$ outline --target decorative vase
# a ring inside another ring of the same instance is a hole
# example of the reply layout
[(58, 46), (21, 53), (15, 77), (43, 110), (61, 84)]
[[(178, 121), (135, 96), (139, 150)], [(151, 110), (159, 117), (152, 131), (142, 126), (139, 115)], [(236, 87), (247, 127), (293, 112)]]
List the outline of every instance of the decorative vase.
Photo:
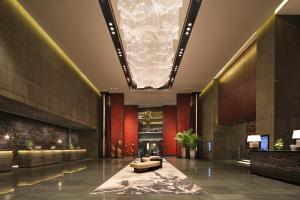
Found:
[(118, 140), (117, 147), (117, 157), (119, 158), (123, 157), (122, 146), (122, 141), (120, 140)]
[(196, 151), (195, 149), (190, 149), (190, 159), (195, 159)]
[(186, 158), (186, 148), (185, 147), (181, 147), (181, 156), (182, 158)]
[(114, 158), (115, 158), (115, 149), (116, 151), (114, 144), (111, 144), (111, 157)]

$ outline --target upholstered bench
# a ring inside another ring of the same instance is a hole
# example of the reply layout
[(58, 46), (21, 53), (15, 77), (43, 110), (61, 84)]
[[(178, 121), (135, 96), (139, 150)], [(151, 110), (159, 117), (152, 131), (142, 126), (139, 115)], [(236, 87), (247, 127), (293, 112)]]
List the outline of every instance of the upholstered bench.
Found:
[(130, 165), (130, 167), (134, 168), (134, 172), (140, 173), (142, 172), (146, 172), (151, 170), (155, 170), (156, 169), (161, 168), (161, 161), (147, 161), (143, 162), (132, 162)]

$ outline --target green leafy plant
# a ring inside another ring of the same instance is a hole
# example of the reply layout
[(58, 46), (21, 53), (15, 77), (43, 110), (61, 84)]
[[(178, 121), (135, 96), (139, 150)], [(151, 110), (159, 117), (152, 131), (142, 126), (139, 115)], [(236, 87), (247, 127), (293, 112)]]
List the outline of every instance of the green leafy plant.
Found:
[(278, 150), (282, 150), (284, 145), (283, 139), (281, 138), (279, 139), (275, 142), (275, 149)]
[(29, 139), (25, 141), (26, 146), (28, 149), (32, 149), (34, 145), (33, 141), (30, 139)]
[(72, 143), (71, 143), (69, 144), (68, 145), (69, 150), (70, 149), (74, 149), (74, 147)]
[(193, 129), (188, 129), (188, 130), (181, 132), (183, 133), (179, 132), (176, 135), (176, 141), (184, 147), (187, 148), (194, 149), (196, 148), (198, 143), (200, 139), (193, 131)]

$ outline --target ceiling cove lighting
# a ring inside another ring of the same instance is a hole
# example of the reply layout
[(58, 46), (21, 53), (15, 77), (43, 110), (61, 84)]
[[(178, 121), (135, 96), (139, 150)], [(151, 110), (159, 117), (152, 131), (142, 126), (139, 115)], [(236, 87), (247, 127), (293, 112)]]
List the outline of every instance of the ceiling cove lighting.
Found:
[(60, 47), (48, 34), (35, 20), (17, 0), (8, 0), (7, 2), (9, 6), (10, 6), (15, 10), (17, 14), (24, 18), (25, 23), (28, 23), (29, 25), (43, 41), (47, 45), (66, 63), (68, 67), (72, 70), (94, 91), (100, 96), (100, 92), (97, 88), (85, 75), (79, 68), (68, 56)]
[[(121, 17), (120, 26), (123, 32), (125, 48), (123, 46), (121, 38), (114, 15), (110, 0), (98, 0), (114, 45), (126, 79), (130, 90), (170, 90), (174, 82), (183, 54), (183, 50), (185, 49), (202, 2), (202, 0), (190, 0), (189, 6), (176, 52), (174, 55), (173, 42), (178, 34), (179, 28), (179, 8), (184, 0), (154, 1), (146, 1), (144, 0), (132, 3), (132, 0), (118, 0), (118, 8)], [(156, 17), (149, 18), (146, 14), (141, 14), (140, 10), (147, 10), (148, 13), (152, 11), (151, 16), (159, 16), (165, 13), (161, 19)], [(151, 46), (151, 34), (158, 34), (156, 38), (162, 38), (157, 40), (156, 44)], [(113, 30), (116, 34), (111, 34)], [(144, 62), (148, 62), (147, 66)], [(148, 68), (153, 70), (149, 71)], [(173, 45), (167, 45), (171, 43)]]
[(275, 9), (274, 13), (277, 14), (285, 5), (288, 1), (289, 0), (283, 0), (279, 6)]

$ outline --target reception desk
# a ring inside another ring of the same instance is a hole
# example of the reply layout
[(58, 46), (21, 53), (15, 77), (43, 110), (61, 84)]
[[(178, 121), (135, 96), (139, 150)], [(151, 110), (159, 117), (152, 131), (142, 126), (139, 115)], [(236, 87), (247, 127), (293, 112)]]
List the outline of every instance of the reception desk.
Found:
[(250, 164), (250, 171), (251, 173), (269, 177), (282, 180), (296, 184), (300, 184), (300, 151), (251, 151), (249, 155), (251, 163)]
[(0, 151), (0, 172), (12, 171), (11, 170), (12, 164), (13, 152), (11, 151)]
[(80, 149), (78, 150), (19, 150), (18, 153), (18, 163), (19, 167), (24, 168), (43, 166), (48, 165), (60, 163), (67, 161), (73, 161), (82, 159), (86, 158), (86, 150), (84, 149)]

